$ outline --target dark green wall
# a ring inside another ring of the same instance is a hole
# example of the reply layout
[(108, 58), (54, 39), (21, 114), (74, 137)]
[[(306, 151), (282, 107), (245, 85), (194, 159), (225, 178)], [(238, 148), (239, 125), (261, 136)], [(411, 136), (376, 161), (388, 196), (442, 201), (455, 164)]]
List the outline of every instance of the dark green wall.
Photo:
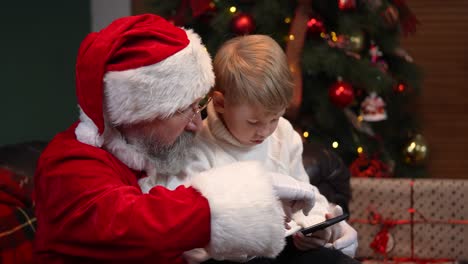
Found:
[(33, 140), (50, 140), (56, 133), (65, 129), (78, 118), (78, 113), (74, 87), (74, 67), (78, 48), (81, 41), (90, 30), (90, 12), (89, 1), (65, 1), (61, 0), (35, 1), (4, 1), (1, 5), (0, 28), (2, 29), (0, 35), (0, 71), (1, 75), (0, 94), (1, 127), (0, 132), (0, 145)]

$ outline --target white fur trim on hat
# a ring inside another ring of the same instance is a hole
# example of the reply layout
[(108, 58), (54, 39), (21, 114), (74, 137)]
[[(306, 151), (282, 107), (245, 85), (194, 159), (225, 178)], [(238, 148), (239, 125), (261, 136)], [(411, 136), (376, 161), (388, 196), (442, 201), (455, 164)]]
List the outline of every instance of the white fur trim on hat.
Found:
[(252, 161), (233, 163), (226, 166), (218, 167), (201, 173), (193, 178), (190, 185), (201, 192), (207, 199), (209, 203), (211, 216), (211, 240), (206, 249), (212, 257), (219, 260), (226, 259), (234, 259), (242, 255), (273, 257), (277, 256), (285, 245), (284, 214), (279, 201), (273, 190), (271, 180), (260, 163)]
[(210, 55), (202, 44), (199, 36), (191, 30), (186, 30), (187, 35), (190, 42), (188, 46), (169, 57), (155, 64), (125, 71), (111, 71), (106, 73), (104, 77), (105, 95), (108, 116), (113, 125), (129, 124), (153, 119), (157, 117), (164, 118), (169, 116), (178, 110), (187, 107), (197, 99), (205, 95), (214, 84), (214, 75)]

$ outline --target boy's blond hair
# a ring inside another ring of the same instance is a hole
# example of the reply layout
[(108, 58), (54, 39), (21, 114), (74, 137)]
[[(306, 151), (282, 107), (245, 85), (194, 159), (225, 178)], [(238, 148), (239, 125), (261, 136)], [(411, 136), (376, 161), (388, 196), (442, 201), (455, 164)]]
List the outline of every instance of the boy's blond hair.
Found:
[(213, 62), (216, 81), (215, 86), (215, 90), (222, 92), (227, 100), (233, 104), (249, 103), (250, 104), (258, 104), (264, 107), (267, 111), (274, 112), (286, 108), (289, 104), (292, 97), (293, 89), (293, 82), (291, 73), (288, 67), (286, 56), (284, 52), (277, 42), (267, 35), (247, 35), (233, 38), (224, 43), (219, 50), (216, 55)]

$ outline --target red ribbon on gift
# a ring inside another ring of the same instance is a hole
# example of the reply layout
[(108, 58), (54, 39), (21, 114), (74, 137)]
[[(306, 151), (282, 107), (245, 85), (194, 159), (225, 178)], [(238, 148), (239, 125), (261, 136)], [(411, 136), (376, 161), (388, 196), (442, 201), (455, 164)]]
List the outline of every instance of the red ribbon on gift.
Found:
[(455, 260), (451, 259), (426, 259), (408, 258), (393, 258), (394, 263), (415, 262), (414, 263), (422, 264), (441, 263), (452, 262)]
[[(410, 230), (411, 242), (411, 256), (408, 258), (401, 258), (395, 257), (391, 258), (392, 263), (413, 262), (420, 264), (435, 263), (440, 263), (454, 261), (453, 259), (420, 259), (414, 257), (414, 229), (413, 231), (414, 224), (428, 223), (433, 224), (449, 224), (468, 225), (468, 220), (448, 219), (450, 220), (434, 220), (426, 218), (423, 214), (417, 211), (414, 207), (414, 188), (413, 190), (414, 181), (410, 181), (411, 194), (410, 201), (410, 208), (407, 209), (410, 214), (410, 219), (386, 219), (373, 208), (370, 206), (365, 210), (369, 212), (369, 215), (368, 219), (350, 219), (349, 223), (359, 223), (366, 224), (381, 225), (381, 228), (374, 238), (370, 245), (373, 250), (384, 257), (386, 263), (389, 259), (387, 255), (387, 251), (390, 235), (389, 230), (398, 225), (410, 224), (411, 232)], [(422, 220), (414, 220), (414, 214), (416, 213), (420, 216)]]
[[(383, 263), (385, 264), (396, 263), (408, 263), (427, 264), (442, 263), (453, 262), (455, 260), (451, 259), (426, 259), (408, 258), (392, 258), (391, 260), (387, 259), (385, 259)], [(365, 259), (362, 261), (368, 260), (372, 261), (372, 259)]]
[(389, 230), (397, 225), (410, 224), (415, 221), (410, 220), (406, 220), (400, 219), (401, 220), (387, 219), (383, 218), (381, 214), (380, 214), (375, 210), (371, 207), (369, 207), (365, 210), (369, 211), (369, 219), (351, 219), (350, 222), (353, 223), (360, 223), (377, 225), (381, 225), (381, 229), (376, 235), (370, 245), (371, 249), (387, 258), (387, 251), (390, 234), (389, 236)]

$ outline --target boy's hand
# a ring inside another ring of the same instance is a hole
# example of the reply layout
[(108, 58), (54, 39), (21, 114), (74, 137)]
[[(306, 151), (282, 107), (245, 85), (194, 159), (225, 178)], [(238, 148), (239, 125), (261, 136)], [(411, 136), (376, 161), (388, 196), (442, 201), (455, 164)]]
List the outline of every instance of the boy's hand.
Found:
[[(332, 231), (332, 238), (331, 242), (326, 244), (325, 247), (332, 247), (343, 252), (345, 254), (351, 257), (354, 257), (358, 244), (357, 232), (345, 221), (342, 221), (330, 227)], [(341, 215), (343, 212), (342, 208), (338, 205), (337, 205), (330, 209), (331, 213), (327, 214), (327, 218), (330, 218)]]
[(276, 173), (270, 173), (272, 180), (273, 188), (280, 200), (285, 201), (293, 201), (296, 203), (293, 205), (297, 208), (300, 207), (305, 215), (307, 215), (313, 207), (315, 203), (315, 193), (313, 187), (309, 183), (303, 182), (298, 181), (291, 177), (287, 175)]
[(300, 232), (295, 233), (293, 236), (293, 242), (296, 248), (304, 251), (323, 246), (328, 242), (331, 237), (331, 231), (329, 228), (325, 228), (327, 229), (320, 230), (311, 234), (306, 236), (304, 235)]
[[(303, 235), (301, 232), (297, 232), (293, 237), (293, 241), (295, 246), (300, 250), (307, 250), (323, 246), (331, 239), (332, 232), (330, 228), (325, 228), (327, 229), (317, 231), (308, 235)], [(305, 216), (299, 211), (294, 214), (293, 217), (294, 221), (299, 225), (304, 228), (308, 227), (325, 220), (325, 215), (321, 217), (317, 215), (313, 215)]]

